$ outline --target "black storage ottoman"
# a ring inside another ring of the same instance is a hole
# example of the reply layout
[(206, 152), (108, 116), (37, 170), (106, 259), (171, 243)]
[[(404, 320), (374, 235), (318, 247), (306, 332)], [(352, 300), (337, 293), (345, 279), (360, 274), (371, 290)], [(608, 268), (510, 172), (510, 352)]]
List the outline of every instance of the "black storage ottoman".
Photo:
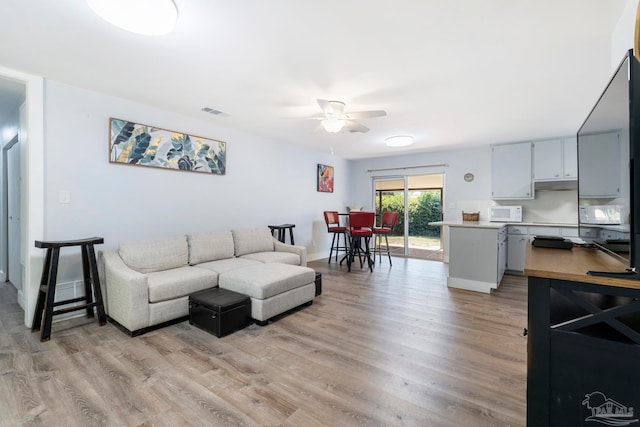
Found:
[(248, 326), (252, 322), (251, 313), (251, 302), (250, 297), (233, 291), (216, 287), (197, 292), (189, 296), (189, 323), (220, 337)]

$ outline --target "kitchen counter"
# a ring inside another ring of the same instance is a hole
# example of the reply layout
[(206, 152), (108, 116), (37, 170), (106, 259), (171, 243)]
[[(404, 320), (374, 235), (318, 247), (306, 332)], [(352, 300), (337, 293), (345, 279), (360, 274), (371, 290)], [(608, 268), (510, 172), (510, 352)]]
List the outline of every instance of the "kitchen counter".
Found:
[[(427, 225), (440, 226), (463, 227), (486, 228), (500, 228), (506, 225), (527, 226), (540, 226), (557, 227), (576, 228), (579, 226), (574, 223), (554, 223), (532, 222), (500, 222), (478, 221), (467, 221), (456, 220), (452, 221), (445, 221), (431, 222)], [(603, 228), (614, 227), (614, 226), (607, 226), (594, 225), (594, 227), (599, 227)], [(615, 226), (616, 227), (622, 227), (620, 226)]]
[(436, 226), (464, 227), (479, 228), (484, 228), (497, 229), (501, 228), (507, 224), (503, 223), (500, 223), (484, 221), (458, 221), (445, 221), (431, 222), (427, 225)]
[(446, 223), (449, 227), (449, 249), (450, 253), (447, 283), (449, 287), (488, 293), (498, 288), (506, 267), (507, 232), (505, 223), (478, 222)]
[(612, 272), (625, 272), (625, 265), (611, 256), (599, 250), (583, 248), (574, 248), (570, 250), (561, 249), (538, 248), (528, 244), (526, 256), (525, 275), (550, 279), (565, 280), (609, 286), (640, 289), (640, 280), (633, 280), (625, 279), (624, 276), (614, 278), (589, 275), (585, 274), (590, 270)]

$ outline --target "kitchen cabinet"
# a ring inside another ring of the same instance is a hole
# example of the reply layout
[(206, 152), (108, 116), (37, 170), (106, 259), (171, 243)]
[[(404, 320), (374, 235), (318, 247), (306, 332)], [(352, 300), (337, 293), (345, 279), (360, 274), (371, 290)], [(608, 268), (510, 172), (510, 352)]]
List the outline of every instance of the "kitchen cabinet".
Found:
[(571, 137), (569, 138), (563, 138), (563, 167), (564, 175), (565, 179), (578, 179), (578, 169), (577, 146), (577, 137)]
[(577, 180), (577, 142), (575, 137), (565, 138), (532, 142), (533, 164), (533, 177), (534, 181), (556, 181)]
[(492, 146), (492, 199), (498, 200), (533, 199), (532, 164), (531, 142), (510, 144)]
[(581, 154), (579, 167), (580, 173), (580, 179), (579, 198), (615, 198), (620, 196), (620, 187), (621, 175), (611, 171), (621, 171), (625, 165), (621, 165), (619, 133), (615, 132), (610, 133), (581, 136), (580, 143)]
[(488, 293), (493, 289), (497, 289), (505, 271), (507, 259), (507, 239), (506, 226), (502, 225), (480, 226), (476, 227), (470, 226), (456, 226), (450, 225), (449, 230), (450, 253), (448, 286), (458, 288)]
[(499, 231), (498, 236), (498, 269), (497, 284), (499, 284), (506, 270), (508, 251), (508, 241), (507, 236), (506, 227)]
[(524, 270), (526, 248), (529, 243), (528, 231), (527, 227), (517, 226), (508, 226), (508, 252), (506, 270), (517, 272), (521, 274)]
[(511, 273), (523, 274), (525, 265), (525, 256), (527, 247), (532, 241), (535, 236), (555, 236), (567, 238), (578, 237), (578, 231), (577, 227), (548, 226), (541, 226), (507, 225), (508, 244), (507, 271)]
[(600, 239), (603, 240), (612, 240), (629, 239), (629, 233), (627, 233), (620, 231), (605, 229), (604, 228), (600, 230)]
[(527, 253), (526, 273), (528, 277), (527, 372), (527, 425), (537, 427), (556, 426), (560, 427), (571, 426), (637, 425), (638, 417), (637, 409), (640, 405), (640, 371), (636, 368), (640, 357), (640, 288), (638, 281), (588, 275), (587, 270), (617, 272), (624, 271), (625, 266), (603, 252), (586, 249), (576, 249), (569, 251), (530, 247)]

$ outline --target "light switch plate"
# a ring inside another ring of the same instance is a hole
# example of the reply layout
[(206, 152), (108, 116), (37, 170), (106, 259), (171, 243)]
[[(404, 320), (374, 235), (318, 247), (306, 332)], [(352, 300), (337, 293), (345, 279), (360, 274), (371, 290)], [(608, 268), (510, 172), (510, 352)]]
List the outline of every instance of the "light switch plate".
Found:
[(70, 204), (71, 202), (71, 198), (70, 191), (66, 190), (60, 190), (59, 195), (59, 203), (64, 204)]

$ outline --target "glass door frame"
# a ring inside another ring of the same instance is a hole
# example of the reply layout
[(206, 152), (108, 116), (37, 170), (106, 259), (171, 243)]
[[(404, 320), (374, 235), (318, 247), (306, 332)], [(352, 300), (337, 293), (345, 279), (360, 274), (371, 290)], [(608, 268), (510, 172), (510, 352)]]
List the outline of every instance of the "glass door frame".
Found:
[[(445, 172), (435, 172), (433, 173), (424, 173), (409, 175), (372, 176), (372, 197), (373, 201), (372, 205), (376, 211), (376, 201), (380, 198), (380, 206), (382, 206), (382, 192), (378, 195), (377, 182), (394, 181), (403, 181), (403, 187), (403, 225), (404, 226), (403, 235), (404, 247), (402, 257), (409, 257), (410, 250), (409, 219), (409, 191), (417, 190), (418, 191), (439, 191), (440, 199), (440, 216), (439, 220), (443, 221), (444, 188), (445, 176)], [(442, 175), (442, 187), (436, 187), (409, 189), (409, 182), (412, 177), (427, 175)], [(442, 233), (440, 233), (440, 251), (443, 247), (442, 240)]]
[(373, 201), (372, 206), (376, 209), (376, 200), (377, 196), (376, 183), (384, 181), (403, 181), (403, 218), (404, 216), (403, 222), (404, 226), (403, 235), (404, 247), (402, 256), (408, 257), (409, 251), (409, 240), (408, 207), (408, 175), (394, 175), (392, 176), (372, 176), (372, 195)]

